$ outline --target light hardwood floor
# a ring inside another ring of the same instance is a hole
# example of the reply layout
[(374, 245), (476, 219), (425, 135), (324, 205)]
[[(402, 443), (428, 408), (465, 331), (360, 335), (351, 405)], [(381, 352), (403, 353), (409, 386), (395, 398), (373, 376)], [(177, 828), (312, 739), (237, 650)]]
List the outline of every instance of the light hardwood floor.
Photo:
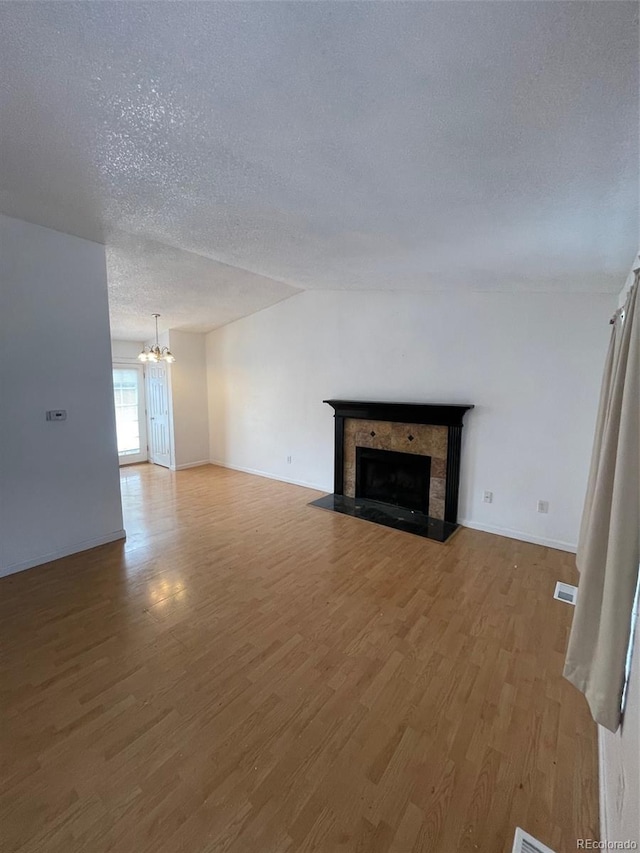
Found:
[(596, 733), (582, 697), (560, 676), (572, 607), (552, 599), (555, 580), (575, 581), (572, 555), (464, 529), (444, 545), (307, 506), (318, 492), (210, 466), (174, 473), (146, 464), (121, 471), (128, 539), (1, 580), (3, 751), (0, 826), (2, 853), (222, 853), (344, 852), (349, 853), (508, 853), (518, 824), (561, 853), (576, 849), (576, 837), (598, 837)]

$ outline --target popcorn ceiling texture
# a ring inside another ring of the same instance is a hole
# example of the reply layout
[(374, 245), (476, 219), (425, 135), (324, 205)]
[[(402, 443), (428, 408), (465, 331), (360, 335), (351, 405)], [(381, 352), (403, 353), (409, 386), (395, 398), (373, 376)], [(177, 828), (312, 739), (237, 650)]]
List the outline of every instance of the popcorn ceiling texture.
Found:
[(176, 328), (197, 332), (206, 332), (212, 328), (211, 306), (206, 303), (207, 297), (215, 301), (215, 325), (221, 325), (269, 306), (297, 292), (294, 288), (273, 279), (215, 261), (197, 254), (180, 250), (164, 244), (120, 233), (110, 240), (106, 248), (111, 310), (121, 338), (135, 340), (140, 324), (140, 319), (151, 310), (162, 314), (159, 322), (162, 328)]
[(0, 4), (0, 106), (1, 112), (0, 207), (6, 214), (106, 243), (114, 337), (146, 339), (154, 331), (149, 313), (160, 310), (164, 327), (208, 330), (308, 288), (335, 289), (619, 291), (637, 246), (638, 90), (637, 5), (630, 2), (265, 3), (7, 2)]

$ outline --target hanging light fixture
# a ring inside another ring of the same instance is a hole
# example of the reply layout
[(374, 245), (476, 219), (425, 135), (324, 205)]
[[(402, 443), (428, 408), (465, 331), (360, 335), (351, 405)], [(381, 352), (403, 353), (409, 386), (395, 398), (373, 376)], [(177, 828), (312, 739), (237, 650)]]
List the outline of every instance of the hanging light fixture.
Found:
[(156, 342), (154, 346), (150, 347), (144, 347), (137, 358), (143, 362), (156, 362), (164, 361), (170, 363), (175, 362), (175, 358), (167, 346), (159, 347), (158, 330), (158, 318), (162, 315), (154, 313), (156, 333)]

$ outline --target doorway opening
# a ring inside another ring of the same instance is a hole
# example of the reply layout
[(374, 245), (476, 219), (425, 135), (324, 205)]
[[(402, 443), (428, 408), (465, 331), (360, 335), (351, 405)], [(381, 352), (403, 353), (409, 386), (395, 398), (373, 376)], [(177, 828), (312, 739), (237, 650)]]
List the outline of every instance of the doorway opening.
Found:
[(145, 405), (144, 400), (144, 378), (142, 365), (113, 365), (113, 382), (118, 454), (120, 466), (148, 461)]

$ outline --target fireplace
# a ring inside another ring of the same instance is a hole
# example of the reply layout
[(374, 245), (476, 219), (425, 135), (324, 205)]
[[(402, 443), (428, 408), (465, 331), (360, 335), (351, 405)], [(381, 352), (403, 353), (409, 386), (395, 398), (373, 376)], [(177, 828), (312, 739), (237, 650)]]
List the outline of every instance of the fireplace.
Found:
[(428, 456), (362, 447), (356, 447), (356, 470), (355, 491), (356, 497), (373, 500), (421, 512), (426, 515), (428, 511), (431, 460)]
[(310, 504), (444, 542), (457, 528), (457, 521), (463, 417), (473, 405), (370, 402), (364, 401), (325, 400), (335, 411), (334, 493), (314, 501)]

